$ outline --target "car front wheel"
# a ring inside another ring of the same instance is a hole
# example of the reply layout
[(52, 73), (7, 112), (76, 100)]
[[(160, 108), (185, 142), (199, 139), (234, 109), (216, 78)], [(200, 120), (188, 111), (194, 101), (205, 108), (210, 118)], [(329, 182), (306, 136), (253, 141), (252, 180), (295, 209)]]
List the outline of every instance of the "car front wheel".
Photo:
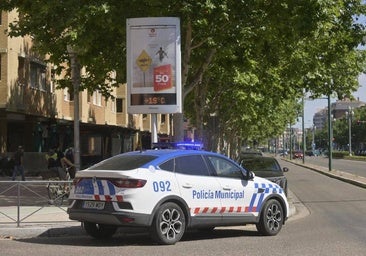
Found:
[(160, 244), (165, 245), (170, 245), (174, 244), (179, 241), (182, 237), (185, 231), (186, 225), (185, 217), (183, 212), (181, 208), (176, 204), (171, 202), (169, 202), (160, 206), (160, 207), (156, 213), (152, 224), (150, 233), (153, 240)]
[(84, 222), (83, 225), (83, 227), (88, 234), (93, 237), (99, 239), (105, 239), (109, 238), (113, 236), (117, 230), (117, 228), (118, 227), (109, 225), (93, 223), (89, 222)]
[(259, 223), (256, 224), (257, 230), (262, 234), (268, 236), (273, 236), (278, 234), (281, 229), (283, 224), (284, 216), (283, 209), (281, 205), (278, 201), (274, 199), (269, 199), (266, 203), (263, 208), (260, 215), (260, 219)]

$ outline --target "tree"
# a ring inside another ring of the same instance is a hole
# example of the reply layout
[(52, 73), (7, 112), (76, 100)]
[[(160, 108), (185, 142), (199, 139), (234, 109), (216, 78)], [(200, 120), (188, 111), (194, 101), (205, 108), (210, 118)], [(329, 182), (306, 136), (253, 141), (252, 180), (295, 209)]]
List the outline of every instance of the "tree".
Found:
[[(10, 36), (32, 35), (37, 42), (37, 49), (42, 53), (50, 53), (50, 61), (59, 67), (58, 72), (65, 67), (67, 76), (59, 83), (59, 87), (71, 87), (69, 66), (57, 65), (70, 62), (67, 46), (72, 46), (76, 52), (79, 63), (89, 72), (81, 78), (80, 90), (100, 90), (107, 98), (114, 85), (125, 82), (126, 44), (126, 19), (131, 17), (152, 16), (173, 16), (181, 18), (182, 44), (182, 83), (184, 103), (192, 102), (202, 108), (196, 116), (188, 107), (184, 114), (195, 119), (199, 128), (214, 113), (218, 114), (220, 141), (257, 139), (280, 134), (288, 123), (292, 123), (296, 115), (298, 98), (302, 96), (304, 89), (316, 96), (336, 93), (338, 98), (350, 94), (357, 86), (358, 73), (365, 71), (365, 57), (363, 52), (356, 50), (365, 35), (364, 25), (354, 22), (357, 15), (365, 14), (365, 7), (362, 1), (346, 0), (339, 1), (331, 0), (318, 1), (314, 0), (289, 0), (273, 2), (254, 0), (245, 1), (227, 0), (198, 1), (192, 0), (137, 0), (124, 1), (114, 0), (95, 0), (84, 2), (73, 0), (60, 1), (56, 3), (43, 0), (38, 1), (24, 0), (3, 0), (0, 4), (0, 9), (7, 10), (17, 8), (22, 18), (11, 26)], [(175, 134), (177, 140), (182, 138), (183, 115), (175, 115)]]

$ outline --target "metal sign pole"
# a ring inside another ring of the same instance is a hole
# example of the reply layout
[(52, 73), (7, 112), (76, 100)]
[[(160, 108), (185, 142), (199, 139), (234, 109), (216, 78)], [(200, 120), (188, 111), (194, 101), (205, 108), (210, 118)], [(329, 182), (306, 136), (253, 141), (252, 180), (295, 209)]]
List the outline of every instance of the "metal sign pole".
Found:
[(156, 143), (158, 142), (157, 129), (157, 115), (158, 114), (155, 113), (151, 114), (151, 143)]

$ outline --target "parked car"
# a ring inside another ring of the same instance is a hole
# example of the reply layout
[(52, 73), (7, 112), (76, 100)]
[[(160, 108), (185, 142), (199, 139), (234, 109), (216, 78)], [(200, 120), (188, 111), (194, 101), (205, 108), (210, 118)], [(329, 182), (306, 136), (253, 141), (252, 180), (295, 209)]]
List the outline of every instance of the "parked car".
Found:
[(293, 153), (293, 158), (296, 159), (302, 159), (303, 157), (303, 152), (299, 151)]
[(264, 235), (275, 235), (280, 231), (288, 216), (289, 208), (286, 196), (283, 190), (279, 185), (257, 176), (252, 172), (243, 168), (239, 164), (225, 156), (216, 153), (200, 150), (176, 150), (167, 149), (159, 150), (134, 151), (114, 156), (84, 170), (77, 172), (69, 196), (68, 214), (70, 219), (80, 221), (88, 234), (96, 238), (104, 239), (112, 236), (120, 226), (137, 227), (147, 227), (153, 240), (160, 244), (170, 245), (179, 241), (187, 229), (194, 228), (206, 230), (210, 230), (218, 226), (255, 224), (259, 232)]
[(286, 157), (288, 155), (288, 151), (286, 150), (280, 150), (279, 153), (280, 156)]
[(290, 170), (286, 167), (282, 168), (276, 159), (272, 157), (262, 157), (260, 158), (240, 158), (239, 162), (244, 168), (251, 171), (255, 173), (255, 175), (260, 177), (265, 178), (281, 186), (287, 196), (288, 190), (288, 183), (287, 179), (284, 174)]
[(308, 156), (319, 156), (320, 155), (320, 151), (318, 150), (309, 150), (304, 153)]
[(241, 151), (240, 154), (241, 157), (258, 157), (258, 156), (260, 157), (264, 155), (263, 152), (254, 150), (244, 150), (246, 151)]

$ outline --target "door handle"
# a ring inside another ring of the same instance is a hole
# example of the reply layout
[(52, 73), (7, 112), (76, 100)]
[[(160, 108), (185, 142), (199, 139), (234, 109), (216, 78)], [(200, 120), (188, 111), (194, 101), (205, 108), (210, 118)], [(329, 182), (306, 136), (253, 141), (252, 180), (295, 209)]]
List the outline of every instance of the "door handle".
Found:
[(192, 188), (193, 187), (192, 184), (186, 183), (181, 186), (184, 188)]

